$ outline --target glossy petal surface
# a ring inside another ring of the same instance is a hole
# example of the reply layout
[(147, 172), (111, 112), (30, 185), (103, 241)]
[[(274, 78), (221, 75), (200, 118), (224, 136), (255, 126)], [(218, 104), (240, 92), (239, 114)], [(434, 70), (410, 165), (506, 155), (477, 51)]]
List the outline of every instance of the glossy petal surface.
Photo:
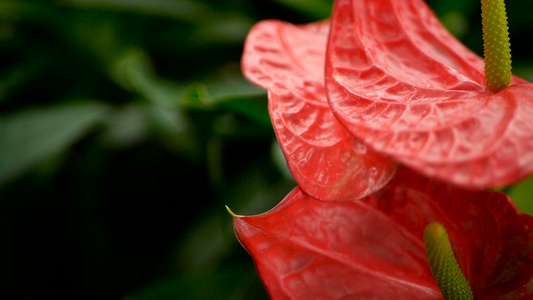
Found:
[(512, 183), (533, 172), (533, 85), (513, 76), (511, 86), (496, 94), (491, 93), (484, 84), (482, 59), (467, 49), (445, 30), (424, 2), (420, 0), (381, 0), (363, 1), (337, 0), (334, 9), (326, 63), (326, 76), (328, 95), (333, 112), (349, 131), (376, 151), (387, 155), (424, 173), (468, 187), (477, 188), (492, 187)]
[(422, 234), (426, 225), (433, 221), (439, 221), (447, 230), (458, 261), (477, 299), (531, 299), (533, 295), (532, 277), (533, 273), (533, 217), (519, 213), (507, 196), (496, 192), (475, 192), (459, 189), (450, 185), (421, 176), (405, 168), (400, 168), (391, 182), (378, 192), (358, 201), (332, 202), (320, 201), (308, 196), (298, 188), (292, 191), (277, 207), (266, 213), (255, 216), (234, 218), (234, 225), (237, 236), (243, 245), (253, 257), (261, 277), (273, 299), (435, 299), (443, 299), (431, 275), (425, 253)]
[(265, 21), (256, 25), (249, 34), (246, 41), (242, 62), (243, 71), (248, 80), (269, 90), (269, 111), (278, 140), (284, 153), (290, 170), (300, 187), (309, 194), (322, 200), (347, 200), (361, 198), (380, 188), (389, 181), (395, 171), (395, 164), (390, 160), (374, 153), (350, 134), (333, 116), (328, 105), (325, 91), (324, 72), (325, 49), (329, 25), (327, 21), (298, 26), (279, 21)]

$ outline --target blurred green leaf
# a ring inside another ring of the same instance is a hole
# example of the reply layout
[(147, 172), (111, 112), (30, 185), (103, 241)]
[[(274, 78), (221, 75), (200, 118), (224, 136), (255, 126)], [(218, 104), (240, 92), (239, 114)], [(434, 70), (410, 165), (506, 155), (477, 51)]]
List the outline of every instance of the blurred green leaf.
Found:
[(526, 179), (508, 189), (506, 192), (509, 195), (516, 205), (521, 211), (530, 215), (533, 215), (533, 176), (531, 176)]
[(33, 79), (34, 79), (43, 72), (44, 68), (49, 66), (43, 57), (35, 53), (33, 53), (37, 55), (32, 55), (25, 61), (21, 63), (6, 69), (0, 71), (0, 103), (9, 96), (10, 93), (22, 87)]
[(67, 0), (66, 3), (82, 8), (97, 8), (111, 10), (136, 12), (135, 13), (165, 17), (169, 17), (184, 20), (195, 20), (202, 16), (207, 11), (208, 7), (200, 1), (184, 0)]
[(441, 14), (443, 15), (452, 12), (456, 12), (460, 11), (463, 13), (468, 14), (474, 10), (480, 13), (481, 5), (479, 1), (475, 1), (453, 0), (431, 0), (430, 3), (431, 7), (437, 14)]
[(266, 292), (259, 279), (254, 269), (249, 264), (229, 267), (221, 270), (215, 274), (211, 273), (191, 275), (180, 277), (175, 277), (164, 279), (142, 290), (125, 297), (124, 300), (163, 300), (186, 299), (213, 299), (236, 300), (247, 300), (251, 299), (258, 300), (268, 299)]
[(205, 19), (205, 21), (200, 23), (192, 34), (195, 36), (194, 41), (197, 46), (202, 46), (228, 44), (232, 43), (235, 44), (241, 44), (250, 29), (254, 25), (253, 21), (248, 17), (246, 15), (234, 12), (229, 13), (219, 12), (221, 13), (214, 14), (210, 17)]
[(72, 51), (76, 51), (90, 58), (94, 57), (104, 71), (111, 64), (115, 58), (125, 46), (124, 44), (133, 38), (127, 33), (134, 28), (129, 28), (118, 14), (110, 13), (105, 11), (99, 12), (80, 10), (75, 10), (70, 13), (65, 21), (69, 25), (60, 31), (63, 37), (70, 47), (73, 47)]
[(268, 104), (265, 96), (250, 96), (248, 97), (243, 96), (239, 97), (231, 97), (221, 100), (216, 104), (215, 108), (220, 110), (234, 112), (246, 117), (250, 120), (262, 125), (268, 128), (272, 128), (270, 117), (268, 113)]
[(230, 139), (238, 139), (252, 141), (262, 140), (273, 136), (273, 131), (271, 126), (266, 126), (266, 125), (256, 121), (251, 121), (246, 118), (242, 118), (240, 115), (232, 113), (228, 113), (217, 116), (213, 120), (212, 125), (213, 133), (219, 137)]
[(200, 109), (204, 109), (211, 108), (214, 100), (208, 96), (207, 90), (205, 85), (200, 83), (194, 83), (189, 85), (184, 94), (182, 99), (185, 106), (192, 108)]
[(330, 17), (332, 8), (333, 2), (332, 0), (274, 0), (292, 9), (297, 12), (304, 14), (314, 19), (318, 20), (325, 19)]
[(203, 158), (200, 144), (196, 136), (197, 132), (188, 116), (179, 109), (171, 109), (156, 105), (149, 105), (147, 108), (147, 118), (151, 130), (152, 136), (158, 140), (160, 144), (173, 151), (180, 156), (193, 161), (201, 161)]
[(31, 20), (46, 20), (52, 16), (56, 16), (56, 12), (53, 6), (48, 5), (44, 2), (37, 1), (21, 0), (2, 0), (0, 3), (0, 20), (14, 21)]
[(223, 78), (213, 82), (209, 82), (205, 84), (206, 92), (206, 96), (214, 100), (225, 100), (223, 99), (239, 96), (262, 96), (263, 99), (266, 99), (266, 91), (263, 89), (251, 84), (251, 83), (244, 79), (240, 72), (236, 73), (222, 74)]
[(200, 109), (213, 109), (222, 112), (230, 112), (238, 114), (245, 117), (253, 122), (269, 128), (272, 127), (268, 111), (268, 103), (266, 97), (266, 93), (264, 90), (252, 85), (243, 79), (240, 74), (237, 76), (226, 76), (225, 80), (217, 81), (211, 84), (194, 83), (189, 86), (183, 96), (183, 103), (185, 107)]
[[(529, 65), (532, 65), (532, 63), (528, 63), (526, 64), (521, 64), (521, 65), (517, 67), (513, 66), (513, 74), (518, 76), (531, 82), (533, 82), (533, 67)], [(525, 66), (520, 66), (522, 65), (527, 65)]]
[(139, 49), (131, 49), (118, 58), (112, 70), (112, 76), (116, 82), (126, 89), (134, 91), (141, 95), (153, 103), (168, 107), (179, 107), (178, 102), (185, 92), (185, 89), (160, 79), (156, 77), (153, 71), (153, 67), (149, 57), (146, 53)]
[(65, 104), (61, 104), (43, 108), (27, 109), (8, 116), (0, 117), (0, 184), (17, 176), (48, 157), (59, 154), (88, 132), (91, 127), (102, 118), (108, 109), (106, 105), (95, 102), (72, 102)]
[(464, 36), (467, 32), (470, 24), (468, 18), (463, 14), (459, 11), (452, 11), (445, 14), (440, 18), (443, 24), (454, 36), (459, 37)]
[(231, 240), (228, 239), (228, 231), (232, 233), (232, 228), (229, 222), (224, 222), (230, 220), (230, 216), (225, 213), (226, 220), (222, 220), (219, 214), (214, 216), (211, 215), (207, 218), (198, 220), (193, 229), (186, 235), (184, 240), (180, 243), (178, 255), (177, 259), (181, 270), (189, 274), (205, 272), (206, 271), (216, 269), (227, 255), (232, 245), (234, 244), (233, 235), (231, 235)]
[(104, 145), (108, 147), (119, 148), (134, 147), (147, 140), (150, 139), (181, 156), (194, 161), (199, 161), (201, 152), (195, 134), (195, 130), (188, 117), (181, 111), (177, 109), (168, 108), (152, 103), (138, 101), (129, 103), (113, 111), (107, 119), (106, 126), (106, 130), (102, 132), (101, 139)]
[(101, 138), (106, 146), (117, 147), (131, 147), (139, 143), (147, 137), (148, 133), (148, 125), (146, 119), (144, 110), (146, 105), (143, 103), (129, 103), (113, 111), (107, 119), (107, 126), (106, 130), (102, 132)]

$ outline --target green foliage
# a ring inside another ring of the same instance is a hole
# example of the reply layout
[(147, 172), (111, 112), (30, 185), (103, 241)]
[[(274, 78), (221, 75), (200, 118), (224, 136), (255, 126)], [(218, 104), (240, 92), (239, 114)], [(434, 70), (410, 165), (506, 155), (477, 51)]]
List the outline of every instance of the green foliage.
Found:
[[(48, 297), (74, 299), (258, 299), (267, 298), (250, 260), (233, 235), (231, 220), (223, 205), (229, 205), (235, 213), (245, 215), (264, 212), (281, 200), (294, 185), (275, 140), (267, 110), (266, 92), (250, 84), (242, 77), (239, 64), (245, 36), (252, 25), (261, 19), (276, 18), (296, 23), (308, 22), (329, 16), (332, 0), (301, 1), (297, 0), (248, 1), (238, 0), (77, 0), (49, 1), (4, 0), (0, 2), (0, 53), (3, 63), (0, 69), (0, 240), (0, 263), (1, 295), (7, 299), (40, 299)], [(481, 46), (481, 23), (475, 23), (480, 8), (467, 1), (430, 1), (469, 46), (479, 53)], [(533, 28), (530, 18), (520, 7), (527, 4), (522, 0), (508, 6), (509, 23), (516, 73), (533, 79), (533, 64), (525, 47)], [(528, 187), (508, 190), (514, 194)]]
[(504, 190), (513, 200), (519, 209), (523, 212), (528, 214), (533, 215), (533, 176), (532, 176), (515, 185)]
[(328, 0), (274, 0), (300, 13), (304, 13), (315, 19), (324, 19), (329, 17), (331, 13), (331, 9), (334, 1)]
[(72, 101), (67, 103), (39, 109), (27, 109), (21, 112), (10, 115), (2, 119), (0, 125), (0, 145), (4, 145), (0, 150), (0, 185), (9, 179), (14, 178), (33, 166), (55, 157), (63, 152), (90, 129), (98, 120), (104, 117), (107, 107), (101, 103), (81, 102)]

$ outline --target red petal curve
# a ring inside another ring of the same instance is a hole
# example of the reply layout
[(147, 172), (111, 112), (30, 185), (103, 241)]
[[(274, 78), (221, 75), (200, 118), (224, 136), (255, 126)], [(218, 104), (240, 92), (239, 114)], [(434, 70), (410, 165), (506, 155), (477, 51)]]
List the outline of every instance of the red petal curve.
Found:
[(247, 38), (242, 61), (243, 72), (250, 81), (269, 90), (269, 111), (278, 140), (285, 155), (290, 170), (300, 187), (314, 197), (325, 200), (348, 200), (361, 198), (380, 188), (390, 180), (395, 170), (394, 162), (371, 151), (351, 135), (335, 118), (329, 108), (325, 92), (324, 73), (325, 48), (329, 25), (328, 21), (299, 26), (279, 21), (264, 21), (254, 26)]
[(410, 233), (403, 233), (392, 220), (359, 200), (355, 202), (326, 202), (314, 199), (296, 188), (285, 198), (281, 204), (268, 213), (254, 217), (234, 218), (234, 225), (237, 237), (254, 259), (259, 273), (272, 299), (443, 299), (433, 279), (426, 261), (423, 243)]
[(272, 299), (365, 299), (369, 298), (390, 299), (443, 299), (431, 275), (425, 255), (422, 236), (425, 226), (433, 221), (438, 221), (446, 227), (459, 263), (472, 287), (476, 299), (505, 299), (514, 295), (518, 299), (530, 299), (533, 295), (530, 281), (533, 277), (533, 218), (518, 212), (507, 196), (496, 192), (473, 192), (421, 176), (405, 168), (399, 168), (395, 177), (381, 191), (357, 201), (333, 202), (320, 201), (306, 195), (298, 188), (292, 191), (277, 207), (266, 213), (255, 216), (234, 218), (234, 227), (238, 238), (254, 259), (259, 273)]
[(333, 112), (339, 120), (352, 134), (366, 143), (376, 151), (387, 155), (424, 173), (468, 187), (477, 188), (493, 187), (511, 183), (521, 179), (533, 171), (533, 145), (529, 142), (533, 137), (533, 126), (529, 125), (531, 117), (522, 111), (531, 112), (533, 84), (513, 76), (512, 87), (494, 95), (486, 88), (483, 77), (483, 61), (464, 46), (445, 30), (424, 2), (417, 0), (384, 0), (362, 1), (338, 0), (334, 9), (326, 63), (326, 81), (328, 96)]

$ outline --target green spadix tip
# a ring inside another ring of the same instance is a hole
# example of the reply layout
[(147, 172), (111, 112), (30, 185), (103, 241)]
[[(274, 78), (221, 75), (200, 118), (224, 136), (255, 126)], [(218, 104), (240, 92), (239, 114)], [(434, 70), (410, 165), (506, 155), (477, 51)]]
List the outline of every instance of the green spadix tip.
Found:
[(485, 73), (485, 81), (489, 89), (495, 93), (509, 86), (512, 74), (511, 69), (511, 54), (507, 18), (504, 0), (481, 0), (484, 51)]
[(437, 222), (432, 222), (424, 229), (424, 239), (427, 257), (432, 274), (438, 286), (446, 300), (469, 300), (473, 299), (473, 294), (470, 286), (462, 272), (455, 258), (447, 232), (443, 225)]
[(226, 205), (225, 206), (225, 207), (230, 215), (235, 218), (238, 218), (243, 217), (245, 216), (234, 214), (236, 213), (233, 213), (231, 209)]

